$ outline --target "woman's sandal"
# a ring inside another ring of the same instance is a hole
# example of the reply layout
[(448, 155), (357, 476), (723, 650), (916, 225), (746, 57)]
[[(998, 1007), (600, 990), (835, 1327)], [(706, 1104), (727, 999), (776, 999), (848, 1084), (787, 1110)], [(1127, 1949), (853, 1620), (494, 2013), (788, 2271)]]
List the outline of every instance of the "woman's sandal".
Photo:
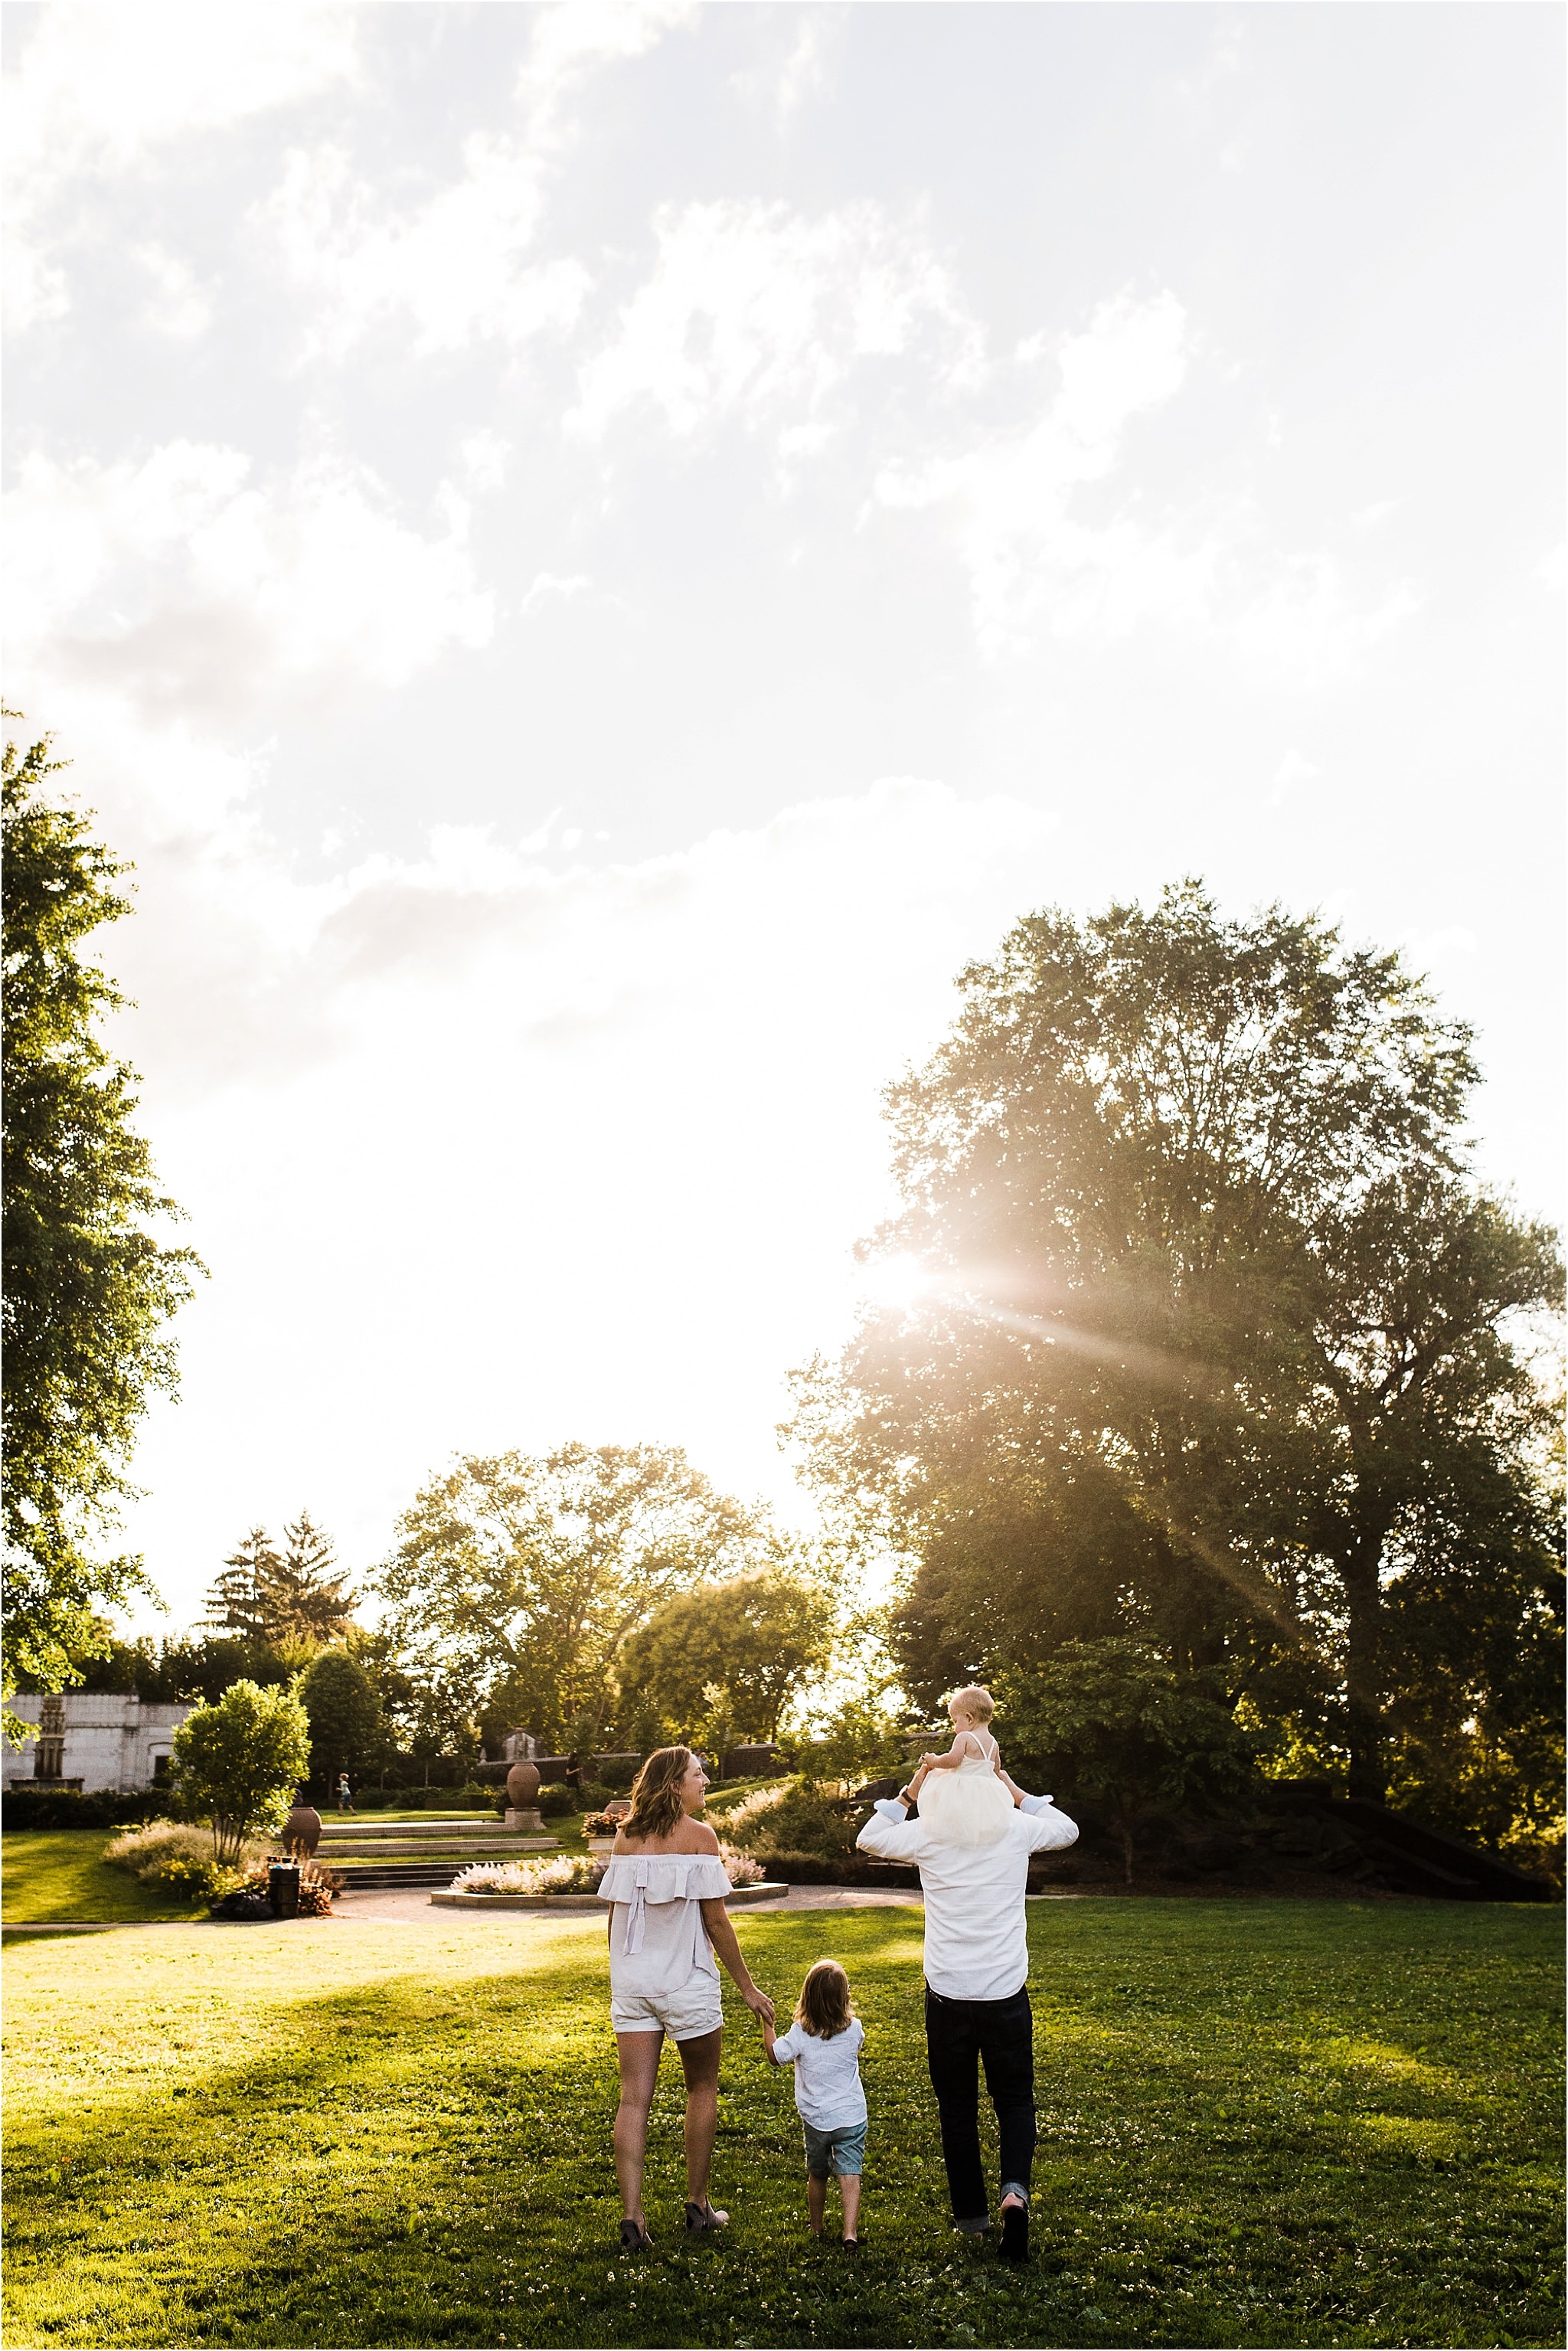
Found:
[(727, 2212), (716, 2210), (708, 2200), (701, 2204), (688, 2199), (685, 2207), (685, 2228), (688, 2232), (695, 2234), (719, 2229), (727, 2224), (729, 2217)]
[(622, 2220), (620, 2229), (620, 2242), (622, 2252), (629, 2254), (653, 2252), (653, 2242), (645, 2227), (641, 2223), (629, 2218)]

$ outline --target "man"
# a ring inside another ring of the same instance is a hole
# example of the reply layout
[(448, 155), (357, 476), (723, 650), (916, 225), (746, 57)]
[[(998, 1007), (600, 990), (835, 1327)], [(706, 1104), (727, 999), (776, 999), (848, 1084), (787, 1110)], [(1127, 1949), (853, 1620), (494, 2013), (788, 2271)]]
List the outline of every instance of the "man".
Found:
[(858, 1838), (859, 1846), (879, 1857), (917, 1865), (924, 1887), (925, 2018), (928, 2059), (956, 2226), (967, 2234), (984, 2236), (990, 2227), (979, 2146), (977, 2061), (984, 2064), (987, 2087), (998, 2117), (1001, 2179), (1002, 2257), (1018, 2262), (1027, 2259), (1030, 2176), (1036, 2132), (1025, 1898), (1030, 1855), (1066, 1847), (1077, 1840), (1078, 1827), (1044, 1797), (1024, 1795), (998, 1843), (974, 1848), (940, 1844), (916, 1820), (908, 1821), (906, 1796), (879, 1802)]

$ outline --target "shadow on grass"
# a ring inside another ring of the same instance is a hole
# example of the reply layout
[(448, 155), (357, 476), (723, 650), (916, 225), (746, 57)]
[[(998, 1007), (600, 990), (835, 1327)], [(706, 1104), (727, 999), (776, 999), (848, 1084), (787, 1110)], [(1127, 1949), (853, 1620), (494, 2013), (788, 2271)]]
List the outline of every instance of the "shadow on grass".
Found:
[(919, 1939), (902, 1913), (757, 1917), (742, 1928), (755, 1972), (785, 2005), (810, 1960), (831, 1949), (848, 1966), (868, 2035), (864, 2065), (872, 2116), (864, 2252), (858, 2262), (805, 2239), (800, 2143), (788, 2080), (768, 2069), (743, 2009), (730, 2013), (714, 2191), (735, 2213), (727, 2232), (691, 2246), (675, 2232), (683, 2190), (678, 2064), (667, 2051), (650, 2133), (650, 2210), (660, 2258), (629, 2266), (619, 2256), (609, 2134), (617, 2092), (602, 1941), (540, 1944), (527, 1964), (497, 1972), (493, 1945), (464, 1974), (406, 1973), (265, 2005), (231, 2061), (58, 2100), (10, 2127), (14, 2343), (335, 2345), (557, 2344), (1544, 2344), (1560, 2339), (1540, 2266), (1552, 2237), (1550, 2044), (1540, 2035), (1548, 1921), (1440, 1913), (1421, 1928), (1321, 1924), (1173, 1905), (1164, 1919), (1111, 1904), (1034, 1923), (1042, 2144), (1036, 2182), (1038, 2262), (1019, 2277), (951, 2238), (920, 2034)]

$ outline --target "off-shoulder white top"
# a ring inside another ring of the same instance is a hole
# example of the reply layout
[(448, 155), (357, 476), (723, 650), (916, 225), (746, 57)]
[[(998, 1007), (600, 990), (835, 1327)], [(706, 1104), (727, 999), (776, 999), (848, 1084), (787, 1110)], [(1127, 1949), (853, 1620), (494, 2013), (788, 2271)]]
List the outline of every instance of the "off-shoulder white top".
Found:
[(732, 1887), (722, 1861), (713, 1856), (687, 1854), (637, 1854), (612, 1856), (598, 1890), (600, 1899), (612, 1905), (610, 1943), (612, 1993), (667, 1993), (679, 1991), (698, 1972), (717, 1978), (717, 1966), (702, 1921), (701, 1902), (727, 1897)]

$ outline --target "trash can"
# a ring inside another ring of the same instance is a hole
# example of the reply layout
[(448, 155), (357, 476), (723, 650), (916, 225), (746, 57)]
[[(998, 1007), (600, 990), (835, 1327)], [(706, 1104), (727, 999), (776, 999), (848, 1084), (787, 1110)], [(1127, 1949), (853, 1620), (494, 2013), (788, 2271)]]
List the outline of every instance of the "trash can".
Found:
[(268, 1875), (268, 1896), (274, 1915), (279, 1918), (296, 1918), (299, 1914), (300, 1870), (298, 1863), (276, 1862), (270, 1865)]

